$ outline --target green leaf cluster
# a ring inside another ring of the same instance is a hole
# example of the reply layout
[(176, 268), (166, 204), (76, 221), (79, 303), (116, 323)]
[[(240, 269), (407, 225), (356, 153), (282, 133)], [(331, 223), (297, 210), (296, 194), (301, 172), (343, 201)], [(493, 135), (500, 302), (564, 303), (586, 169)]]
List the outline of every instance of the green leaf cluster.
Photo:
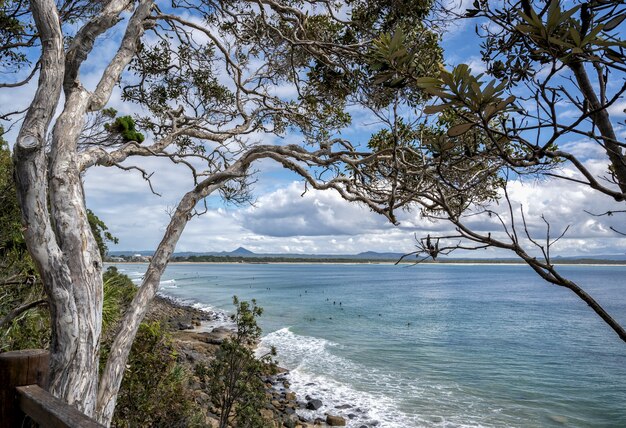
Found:
[(235, 296), (233, 300), (237, 312), (231, 317), (237, 328), (234, 336), (226, 339), (221, 343), (214, 359), (208, 367), (198, 365), (196, 372), (204, 385), (211, 400), (214, 410), (220, 417), (219, 427), (224, 428), (233, 425), (238, 427), (261, 428), (268, 426), (268, 421), (264, 420), (260, 412), (265, 404), (265, 386), (260, 376), (270, 373), (275, 369), (271, 356), (275, 353), (274, 349), (270, 354), (260, 358), (256, 358), (253, 349), (260, 337), (262, 332), (255, 319), (262, 315), (262, 308), (258, 307), (253, 299), (251, 303), (240, 301)]
[[(560, 1), (551, 1), (544, 19), (539, 17), (534, 8), (529, 8), (528, 13), (518, 12), (523, 21), (515, 27), (519, 32), (533, 40), (536, 48), (530, 52), (547, 62), (551, 58), (558, 59), (564, 63), (583, 58), (587, 60), (599, 60), (598, 53), (602, 53), (614, 61), (624, 63), (624, 54), (613, 49), (626, 47), (625, 41), (612, 39), (607, 33), (617, 28), (626, 18), (625, 12), (616, 15), (604, 23), (595, 24), (592, 16), (584, 16), (590, 14), (587, 5), (584, 10), (582, 4), (562, 11)], [(575, 16), (580, 10), (582, 19), (576, 20)]]
[(102, 331), (105, 338), (114, 332), (117, 323), (122, 316), (132, 300), (136, 293), (137, 288), (128, 276), (120, 273), (116, 267), (111, 265), (103, 275), (103, 303), (102, 316), (103, 320)]
[(178, 355), (167, 329), (160, 322), (144, 322), (140, 326), (131, 351), (118, 397), (112, 427), (158, 427), (169, 428), (201, 426), (198, 422), (198, 409), (185, 387), (189, 381), (189, 374), (177, 361)]
[[(511, 85), (516, 82), (530, 80), (543, 65), (550, 64), (556, 66), (577, 62), (591, 62), (621, 69), (626, 60), (624, 52), (626, 45), (620, 28), (626, 21), (626, 9), (621, 2), (602, 1), (582, 2), (575, 4), (558, 1), (540, 2), (522, 1), (522, 9), (517, 2), (506, 1), (497, 7), (489, 2), (483, 0), (474, 2), (473, 9), (468, 10), (468, 16), (487, 16), (505, 30), (493, 31), (484, 26), (478, 31), (483, 38), (482, 55), (489, 73)], [(571, 7), (563, 7), (568, 3)]]
[(0, 65), (4, 69), (10, 68), (17, 69), (30, 62), (26, 54), (15, 46), (25, 42), (28, 37), (28, 32), (33, 31), (34, 27), (31, 23), (24, 20), (28, 6), (28, 1), (4, 0), (0, 0)]
[(399, 93), (405, 103), (413, 107), (418, 106), (431, 96), (422, 83), (427, 79), (438, 74), (443, 56), (439, 43), (438, 36), (419, 25), (415, 25), (407, 31), (400, 27), (395, 30), (393, 34), (389, 33), (382, 34), (374, 40), (367, 54), (369, 71), (372, 87), (378, 89), (372, 93), (375, 106), (382, 107), (389, 105)]
[(108, 248), (106, 242), (110, 242), (116, 245), (119, 241), (119, 239), (111, 234), (108, 230), (107, 225), (95, 214), (89, 209), (87, 209), (87, 215), (89, 224), (92, 231), (98, 247), (101, 257), (104, 258), (108, 252)]
[(108, 132), (119, 134), (125, 142), (131, 141), (135, 141), (140, 143), (144, 141), (145, 137), (141, 132), (137, 131), (135, 121), (131, 116), (124, 116), (120, 117), (117, 117), (113, 123), (107, 124), (106, 123), (105, 128)]

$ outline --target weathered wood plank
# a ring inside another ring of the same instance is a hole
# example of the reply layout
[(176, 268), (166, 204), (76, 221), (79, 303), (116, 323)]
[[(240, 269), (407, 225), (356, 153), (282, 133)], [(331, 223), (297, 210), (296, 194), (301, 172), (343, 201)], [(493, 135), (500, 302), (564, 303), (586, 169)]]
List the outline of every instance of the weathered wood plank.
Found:
[(19, 398), (19, 405), (23, 412), (29, 415), (32, 419), (43, 427), (48, 428), (103, 428), (104, 426), (85, 415), (76, 408), (71, 406), (55, 397), (36, 385), (29, 385), (16, 388)]
[(19, 386), (37, 384), (41, 386), (45, 386), (47, 377), (49, 354), (47, 350), (23, 350), (7, 352), (0, 354), (0, 428), (12, 428), (22, 426), (26, 416), (19, 410), (17, 393), (15, 388)]

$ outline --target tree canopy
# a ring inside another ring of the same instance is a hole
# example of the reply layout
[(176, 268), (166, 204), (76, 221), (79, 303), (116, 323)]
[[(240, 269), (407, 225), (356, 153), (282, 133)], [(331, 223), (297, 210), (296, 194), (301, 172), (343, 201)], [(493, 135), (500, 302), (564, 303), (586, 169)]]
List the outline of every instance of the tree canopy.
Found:
[[(422, 111), (431, 118), (407, 126), (401, 112), (388, 121), (389, 130), (377, 135), (371, 144), (393, 148), (398, 154), (386, 167), (388, 172), (379, 174), (359, 189), (364, 200), (371, 196), (397, 202), (397, 208), (417, 205), (425, 217), (449, 222), (455, 229), (454, 233), (419, 238), (415, 253), (420, 260), (461, 249), (470, 250), (497, 248), (512, 251), (548, 282), (569, 289), (585, 302), (625, 341), (626, 333), (623, 327), (577, 284), (561, 275), (553, 260), (555, 244), (564, 237), (569, 229), (554, 231), (545, 216), (540, 216), (546, 226), (542, 231), (530, 230), (527, 221), (527, 208), (514, 203), (509, 196), (509, 181), (513, 178), (563, 180), (606, 196), (607, 201), (626, 201), (625, 146), (616, 131), (620, 125), (609, 111), (623, 98), (626, 86), (623, 76), (626, 44), (620, 29), (626, 17), (624, 2), (582, 2), (576, 5), (558, 1), (506, 1), (497, 5), (487, 1), (475, 1), (462, 18), (477, 21), (477, 32), (482, 40), (481, 53), (487, 72), (476, 74), (464, 63), (425, 77), (410, 54), (410, 43), (401, 32), (379, 38), (372, 56), (379, 83), (401, 88), (409, 81), (434, 97)], [(586, 153), (567, 149), (569, 143), (581, 140), (589, 152), (602, 152), (603, 169), (588, 161)], [(626, 212), (621, 209), (599, 213), (589, 206), (589, 216), (603, 216)], [(565, 114), (565, 108), (573, 109), (575, 114)], [(613, 229), (614, 234), (623, 235), (623, 230)]]
[[(266, 159), (298, 174), (309, 188), (337, 191), (348, 202), (359, 202), (397, 224), (396, 210), (417, 207), (425, 218), (449, 222), (456, 232), (418, 239), (417, 255), (433, 258), (457, 249), (499, 248), (514, 252), (548, 282), (568, 288), (586, 302), (626, 341), (626, 332), (583, 288), (562, 276), (552, 262), (551, 250), (564, 231), (551, 232), (548, 220), (541, 240), (527, 228), (525, 214), (507, 197), (510, 177), (548, 177), (572, 182), (623, 203), (626, 198), (626, 167), (623, 142), (618, 138), (609, 110), (624, 94), (624, 43), (618, 30), (626, 15), (622, 2), (591, 1), (575, 5), (558, 1), (475, 1), (463, 18), (478, 20), (486, 73), (476, 75), (467, 64), (446, 68), (433, 22), (435, 1), (216, 0), (174, 1), (163, 5), (152, 0), (95, 2), (38, 0), (15, 2), (0, 2), (0, 19), (7, 23), (0, 31), (0, 56), (5, 90), (28, 83), (37, 76), (32, 102), (25, 112), (7, 110), (0, 115), (19, 129), (14, 146), (15, 177), (25, 242), (41, 277), (50, 306), (52, 334), (50, 392), (109, 425), (130, 349), (162, 274), (187, 223), (207, 210), (206, 198), (215, 193), (234, 203), (249, 201), (255, 163)], [(107, 232), (86, 210), (82, 175), (94, 166), (138, 172), (150, 185), (151, 172), (144, 166), (143, 158), (163, 159), (188, 170), (191, 183), (174, 209), (140, 287), (127, 310), (102, 372), (97, 371), (102, 321), (102, 245), (91, 232), (94, 222), (101, 232)], [(350, 108), (367, 109), (381, 126), (367, 142), (351, 141), (341, 133), (351, 124)], [(605, 171), (590, 170), (583, 158), (559, 146), (573, 136), (583, 138), (604, 151)], [(261, 136), (297, 135), (299, 144), (265, 144)], [(132, 115), (120, 114), (110, 105), (116, 90)], [(563, 103), (578, 111), (572, 119), (559, 115)], [(489, 231), (472, 227), (478, 217), (491, 227)], [(564, 164), (576, 171), (573, 176), (560, 173)], [(109, 48), (99, 45), (106, 38)]]
[[(152, 0), (95, 2), (35, 0), (26, 3), (2, 2), (2, 16), (11, 17), (14, 27), (2, 33), (3, 69), (16, 72), (5, 74), (5, 89), (27, 83), (37, 75), (34, 97), (26, 112), (7, 111), (2, 117), (16, 121), (19, 130), (14, 147), (15, 173), (26, 244), (41, 277), (50, 305), (52, 338), (51, 343), (50, 392), (109, 425), (133, 339), (159, 284), (160, 277), (188, 221), (203, 212), (205, 198), (216, 192), (230, 202), (248, 201), (253, 164), (261, 159), (271, 160), (301, 176), (312, 188), (337, 190), (346, 200), (357, 200), (350, 191), (364, 177), (359, 171), (374, 161), (370, 151), (341, 137), (340, 131), (350, 122), (349, 106), (387, 107), (397, 102), (397, 90), (383, 85), (370, 86), (373, 71), (369, 56), (372, 40), (395, 28), (402, 27), (426, 73), (437, 69), (441, 60), (438, 38), (422, 21), (428, 16), (432, 1), (395, 2), (363, 1), (200, 1), (158, 4)], [(189, 169), (192, 184), (177, 204), (140, 287), (129, 307), (102, 373), (98, 374), (99, 339), (102, 326), (102, 244), (92, 234), (81, 177), (92, 166), (110, 167), (139, 172), (149, 183), (151, 175), (138, 158), (162, 158)], [(300, 135), (301, 144), (261, 144), (258, 136), (288, 134)], [(135, 115), (120, 115), (108, 104), (117, 87), (126, 105), (134, 105)], [(410, 81), (402, 90), (406, 99), (417, 104), (426, 94)], [(114, 48), (105, 52), (98, 43), (106, 38)], [(389, 217), (391, 210), (370, 204), (378, 212)], [(85, 84), (87, 70), (95, 77), (95, 85)], [(393, 150), (385, 147), (381, 156), (389, 156)], [(100, 63), (95, 71), (90, 67), (97, 59)]]

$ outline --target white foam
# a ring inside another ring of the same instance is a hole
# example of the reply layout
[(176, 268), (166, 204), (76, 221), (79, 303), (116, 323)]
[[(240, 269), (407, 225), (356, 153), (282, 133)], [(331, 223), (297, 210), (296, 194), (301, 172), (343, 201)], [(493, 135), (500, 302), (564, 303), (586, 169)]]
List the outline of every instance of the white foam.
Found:
[(160, 282), (160, 288), (167, 289), (175, 289), (179, 288), (177, 284), (176, 285), (176, 280), (172, 279), (170, 280), (165, 280)]
[[(377, 374), (368, 369), (333, 353), (332, 349), (340, 346), (325, 339), (296, 335), (287, 328), (284, 328), (269, 334), (263, 338), (258, 353), (263, 353), (272, 346), (277, 347), (279, 364), (290, 369), (289, 378), (292, 390), (303, 400), (306, 395), (322, 400), (323, 406), (316, 411), (299, 409), (299, 414), (313, 420), (317, 417), (325, 418), (326, 413), (343, 416), (346, 420), (348, 427), (357, 427), (377, 421), (380, 428), (392, 428), (426, 426), (428, 422), (415, 415), (409, 415), (398, 408), (393, 398), (383, 392), (384, 388), (376, 388), (376, 392), (364, 390), (355, 385), (361, 382), (349, 383), (346, 378), (360, 378), (365, 376), (375, 383)], [(348, 404), (353, 407), (339, 410), (335, 407)], [(349, 419), (348, 414), (356, 415), (353, 419)]]
[[(489, 417), (499, 412), (480, 399), (464, 391), (455, 383), (442, 385), (417, 379), (404, 379), (391, 367), (387, 370), (383, 368), (376, 369), (341, 356), (342, 346), (329, 340), (295, 334), (287, 327), (263, 336), (256, 355), (264, 354), (272, 346), (276, 348), (279, 365), (290, 370), (288, 377), (293, 390), (301, 401), (308, 395), (321, 400), (324, 405), (316, 411), (300, 409), (297, 413), (312, 420), (318, 417), (325, 419), (325, 413), (344, 416), (348, 427), (372, 426), (375, 420), (380, 428), (453, 427), (473, 427), (502, 426)], [(411, 400), (423, 403), (420, 409), (415, 409), (409, 404)], [(344, 410), (335, 408), (347, 404), (353, 406)], [(350, 420), (348, 414), (357, 415)]]

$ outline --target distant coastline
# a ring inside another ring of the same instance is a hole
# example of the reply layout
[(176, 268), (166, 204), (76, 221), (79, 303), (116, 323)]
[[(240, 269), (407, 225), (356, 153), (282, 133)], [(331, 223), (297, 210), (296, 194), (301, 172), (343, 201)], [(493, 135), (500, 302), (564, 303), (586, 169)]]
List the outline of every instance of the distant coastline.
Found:
[[(366, 251), (355, 254), (318, 254), (256, 253), (243, 247), (239, 247), (232, 251), (208, 252), (197, 252), (183, 251), (174, 253), (170, 261), (172, 263), (236, 263), (253, 264), (280, 263), (303, 264), (414, 264), (416, 260), (415, 256), (409, 256), (402, 253)], [(600, 254), (596, 255), (555, 257), (551, 262), (556, 265), (626, 265), (626, 254)], [(442, 257), (435, 261), (428, 259), (419, 262), (427, 264), (448, 264), (473, 265), (477, 264), (494, 265), (518, 265), (525, 264), (521, 259), (509, 257), (498, 258)], [(119, 250), (109, 252), (106, 262), (112, 263), (135, 262), (149, 262), (154, 252), (153, 250)]]
[[(244, 257), (222, 256), (197, 256), (185, 257), (175, 256), (169, 262), (175, 264), (347, 264), (393, 264), (410, 265), (415, 264), (415, 260), (405, 259), (401, 261), (390, 259), (383, 259), (323, 258), (317, 259), (313, 258), (283, 257)], [(436, 265), (525, 265), (522, 260), (500, 259), (442, 259), (437, 261), (427, 260), (419, 262), (419, 264)], [(553, 265), (591, 265), (622, 266), (626, 265), (626, 261), (620, 260), (592, 259), (555, 259)], [(143, 256), (141, 260), (133, 256), (127, 257), (110, 257), (105, 260), (106, 263), (149, 263), (149, 257)]]

